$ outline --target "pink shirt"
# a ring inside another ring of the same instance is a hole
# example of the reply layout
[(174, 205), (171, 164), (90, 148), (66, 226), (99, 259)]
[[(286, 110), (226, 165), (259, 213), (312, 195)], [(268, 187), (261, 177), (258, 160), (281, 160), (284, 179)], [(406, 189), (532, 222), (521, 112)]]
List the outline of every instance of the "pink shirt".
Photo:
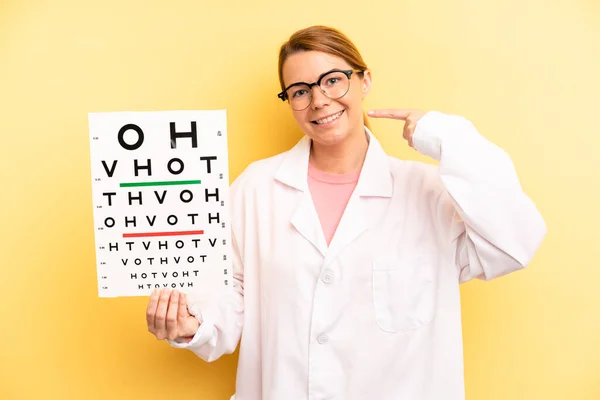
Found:
[(309, 162), (308, 173), (308, 185), (328, 246), (332, 239), (343, 214), (347, 204), (357, 184), (360, 172), (344, 174), (333, 174), (322, 172)]

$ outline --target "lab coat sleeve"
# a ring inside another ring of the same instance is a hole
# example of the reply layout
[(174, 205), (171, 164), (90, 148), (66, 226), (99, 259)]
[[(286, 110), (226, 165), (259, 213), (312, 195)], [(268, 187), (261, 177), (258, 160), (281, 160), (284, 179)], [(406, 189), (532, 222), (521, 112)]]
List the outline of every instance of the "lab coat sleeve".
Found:
[[(244, 313), (244, 269), (242, 259), (240, 255), (240, 242), (235, 227), (240, 222), (235, 220), (243, 217), (243, 208), (239, 206), (240, 202), (235, 200), (239, 192), (239, 186), (243, 176), (231, 186), (231, 195), (232, 203), (237, 203), (232, 205), (232, 257), (233, 271), (232, 288), (226, 290), (216, 299), (201, 309), (199, 304), (190, 303), (189, 310), (201, 323), (199, 328), (192, 340), (188, 343), (177, 343), (173, 341), (168, 341), (173, 347), (188, 349), (207, 362), (215, 361), (224, 354), (230, 354), (234, 352), (240, 340), (243, 325)], [(242, 215), (237, 214), (238, 209)]]
[(227, 290), (204, 309), (200, 310), (197, 304), (189, 304), (189, 310), (201, 323), (192, 340), (188, 343), (179, 343), (172, 341), (168, 341), (173, 347), (188, 349), (207, 362), (215, 361), (224, 354), (230, 354), (234, 352), (239, 342), (243, 325), (244, 299), (243, 266), (240, 259), (235, 234), (233, 234), (233, 265), (232, 288)]
[(462, 117), (431, 111), (424, 115), (417, 124), (413, 137), (413, 144), (416, 150), (439, 161), (439, 177), (443, 187), (432, 207), (437, 223), (436, 227), (443, 245), (447, 245), (447, 253), (457, 269), (460, 283), (475, 279), (490, 280), (523, 268), (528, 265), (546, 233), (545, 222), (532, 201), (523, 191), (509, 155), (500, 148), (483, 137), (471, 122)]

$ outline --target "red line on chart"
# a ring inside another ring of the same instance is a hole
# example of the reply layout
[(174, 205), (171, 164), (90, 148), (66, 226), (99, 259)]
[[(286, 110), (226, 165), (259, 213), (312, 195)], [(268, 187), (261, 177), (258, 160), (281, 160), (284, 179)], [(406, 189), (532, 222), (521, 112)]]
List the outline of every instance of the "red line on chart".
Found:
[(145, 237), (168, 236), (172, 236), (195, 235), (199, 235), (204, 234), (204, 230), (197, 230), (195, 231), (188, 231), (166, 232), (160, 232), (138, 233), (124, 233), (122, 238), (141, 237)]

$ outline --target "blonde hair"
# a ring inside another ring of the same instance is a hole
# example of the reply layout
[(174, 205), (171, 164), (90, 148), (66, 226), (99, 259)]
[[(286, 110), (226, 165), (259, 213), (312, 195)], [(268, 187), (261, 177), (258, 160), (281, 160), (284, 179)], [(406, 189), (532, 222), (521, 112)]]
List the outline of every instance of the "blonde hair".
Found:
[[(278, 72), (281, 90), (285, 89), (283, 78), (283, 65), (289, 56), (302, 51), (317, 51), (327, 53), (345, 60), (353, 69), (363, 71), (368, 69), (366, 64), (356, 46), (352, 43), (348, 37), (338, 30), (330, 27), (317, 25), (309, 27), (296, 32), (281, 46), (279, 54)], [(364, 123), (370, 130), (370, 125), (366, 113), (363, 112)], [(363, 78), (363, 73), (358, 73), (359, 77)]]

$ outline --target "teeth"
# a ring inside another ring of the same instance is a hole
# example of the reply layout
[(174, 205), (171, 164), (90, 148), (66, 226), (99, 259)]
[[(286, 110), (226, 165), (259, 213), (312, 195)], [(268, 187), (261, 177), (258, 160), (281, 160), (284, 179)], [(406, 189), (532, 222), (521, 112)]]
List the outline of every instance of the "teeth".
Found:
[(343, 111), (343, 110), (333, 115), (326, 118), (322, 119), (316, 121), (317, 124), (323, 124), (328, 123), (340, 117)]

